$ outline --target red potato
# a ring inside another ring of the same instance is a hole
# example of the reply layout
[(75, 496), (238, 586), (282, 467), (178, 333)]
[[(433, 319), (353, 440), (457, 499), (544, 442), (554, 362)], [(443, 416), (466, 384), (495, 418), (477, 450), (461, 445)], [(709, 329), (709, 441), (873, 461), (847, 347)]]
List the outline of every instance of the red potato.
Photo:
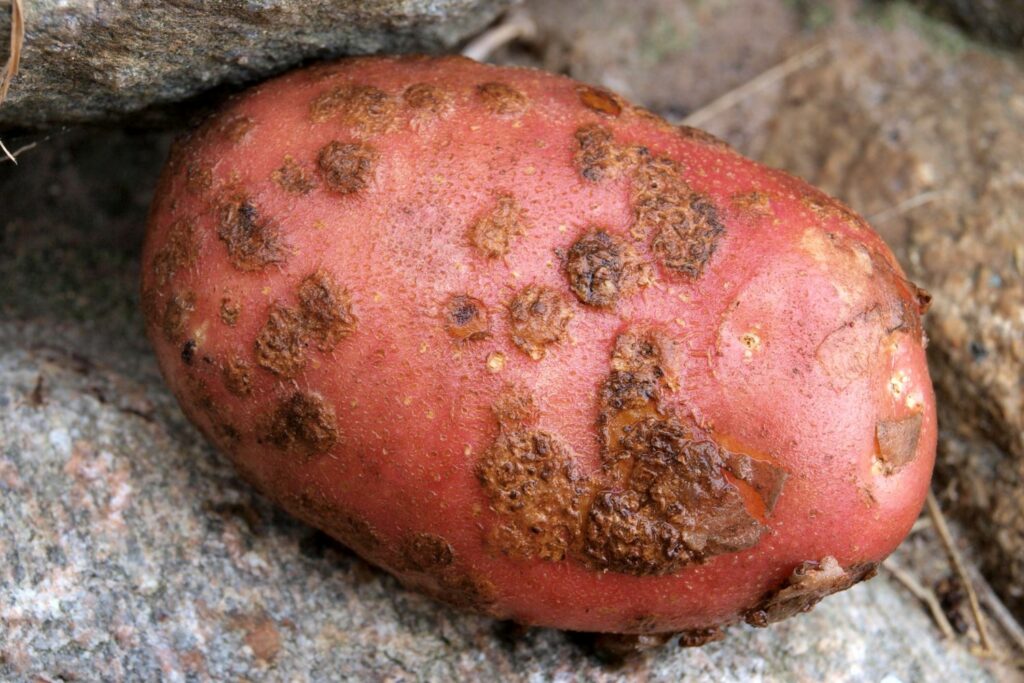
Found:
[(143, 260), (143, 306), (162, 371), (186, 413), (256, 487), (298, 517), (334, 536), (409, 585), (461, 607), (532, 625), (625, 634), (681, 632), (690, 646), (722, 637), (720, 627), (743, 620), (759, 626), (788, 616), (864, 578), (905, 536), (922, 506), (934, 460), (936, 421), (920, 319), (928, 296), (906, 280), (886, 245), (854, 212), (797, 179), (749, 161), (701, 130), (675, 127), (607, 92), (532, 70), (489, 67), (459, 58), (366, 58), (300, 70), (246, 92), (175, 148), (154, 200)]

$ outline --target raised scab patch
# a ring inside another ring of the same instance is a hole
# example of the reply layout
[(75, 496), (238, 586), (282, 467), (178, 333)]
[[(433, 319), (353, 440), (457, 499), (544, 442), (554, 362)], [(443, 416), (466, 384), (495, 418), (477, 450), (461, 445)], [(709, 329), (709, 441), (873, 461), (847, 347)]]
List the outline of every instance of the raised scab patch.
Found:
[(342, 143), (338, 141), (331, 141), (318, 152), (317, 165), (324, 182), (330, 189), (341, 194), (351, 194), (364, 189), (369, 185), (378, 155), (375, 149), (364, 143)]
[(317, 124), (336, 118), (361, 133), (378, 133), (387, 130), (392, 124), (396, 108), (396, 101), (385, 92), (373, 86), (356, 84), (336, 87), (321, 94), (314, 99), (310, 108), (311, 119)]
[(292, 377), (306, 365), (306, 348), (314, 342), (318, 349), (325, 352), (332, 350), (338, 343), (354, 331), (357, 321), (348, 291), (343, 287), (326, 271), (319, 270), (304, 277), (298, 288), (299, 307), (295, 309), (279, 302), (272, 305), (267, 322), (261, 330), (255, 342), (257, 361), (263, 367), (283, 377)]
[(882, 473), (890, 475), (902, 469), (916, 458), (923, 420), (922, 413), (916, 413), (908, 417), (898, 420), (890, 421), (877, 421), (876, 426), (876, 436), (878, 447), (877, 457)]
[(583, 480), (574, 468), (574, 457), (564, 444), (547, 432), (520, 427), (502, 430), (497, 439), (477, 463), (477, 475), (491, 502), (491, 506), (500, 516), (501, 522), (490, 530), (491, 542), (508, 555), (519, 558), (536, 558), (555, 561), (563, 559), (574, 541), (580, 526), (580, 508)]
[(242, 309), (241, 303), (231, 297), (223, 297), (219, 309), (221, 319), (224, 324), (230, 327), (235, 326), (241, 313)]
[(441, 87), (426, 83), (417, 83), (405, 88), (402, 97), (406, 106), (420, 113), (427, 113), (439, 117), (447, 115), (453, 108), (453, 100), (452, 95)]
[(511, 325), (511, 335), (513, 343), (534, 360), (540, 360), (546, 355), (547, 347), (565, 340), (568, 336), (568, 324), (574, 314), (566, 299), (556, 291), (548, 287), (536, 285), (529, 285), (519, 292), (509, 305), (509, 314)]
[(690, 279), (699, 279), (710, 260), (725, 229), (719, 218), (717, 210), (709, 198), (691, 191), (673, 162), (666, 160), (653, 160), (640, 166), (634, 184), (634, 207), (635, 213), (634, 234), (648, 234), (653, 232), (652, 251), (663, 266)]
[(514, 239), (525, 234), (528, 226), (524, 213), (511, 195), (498, 196), (495, 206), (477, 219), (471, 227), (469, 236), (471, 244), (485, 256), (489, 258), (496, 258), (509, 254)]
[(308, 456), (328, 450), (337, 443), (339, 436), (333, 408), (317, 394), (296, 392), (279, 402), (271, 417), (267, 432), (267, 441), (280, 450)]
[(325, 271), (320, 270), (304, 277), (299, 286), (298, 293), (301, 317), (301, 324), (308, 336), (315, 342), (321, 351), (330, 351), (343, 339), (350, 335), (355, 328), (356, 320), (352, 310), (352, 302), (347, 290), (336, 282), (332, 276)]
[(307, 338), (301, 315), (294, 309), (275, 303), (270, 310), (267, 321), (255, 340), (255, 351), (259, 365), (282, 377), (293, 377), (306, 365), (306, 354)]
[(165, 305), (161, 322), (162, 330), (166, 339), (170, 342), (175, 342), (183, 335), (188, 316), (195, 308), (195, 294), (191, 292), (175, 292)]
[(613, 307), (621, 296), (628, 295), (651, 282), (650, 267), (640, 259), (629, 243), (602, 230), (592, 230), (581, 237), (568, 251), (565, 262), (565, 269), (571, 289), (582, 303), (599, 307)]
[(217, 125), (217, 129), (222, 136), (230, 142), (235, 143), (241, 142), (249, 133), (254, 127), (255, 123), (252, 118), (244, 115), (235, 115), (226, 119)]
[(624, 163), (624, 157), (621, 150), (615, 145), (611, 131), (599, 125), (594, 124), (580, 127), (575, 133), (577, 148), (575, 152), (573, 161), (577, 170), (586, 181), (597, 182), (607, 178), (613, 178), (618, 176)]
[(478, 299), (465, 295), (453, 295), (446, 300), (443, 307), (443, 316), (445, 328), (449, 335), (460, 341), (476, 341), (484, 339), (490, 336), (490, 322), (488, 312), (484, 303)]
[(577, 87), (577, 93), (582, 104), (589, 109), (596, 112), (612, 118), (617, 117), (622, 113), (622, 106), (618, 97), (612, 93), (606, 90), (589, 86), (582, 85)]
[(272, 181), (286, 192), (297, 195), (306, 195), (315, 188), (316, 184), (311, 174), (290, 155), (286, 155), (282, 165), (271, 174)]
[(727, 454), (712, 441), (694, 439), (687, 429), (673, 419), (648, 418), (623, 429), (622, 447), (632, 466), (623, 482), (624, 492), (613, 490), (600, 493), (588, 517), (584, 552), (597, 565), (619, 571), (640, 575), (671, 573), (683, 565), (714, 555), (749, 548), (758, 541), (764, 528), (748, 511), (738, 491), (723, 475)]
[(808, 612), (823, 598), (831, 594), (845, 590), (859, 582), (873, 577), (877, 570), (877, 562), (861, 563), (844, 570), (833, 556), (827, 556), (819, 562), (811, 561), (804, 562), (797, 566), (782, 587), (766, 596), (761, 602), (759, 606), (747, 611), (744, 618), (751, 626), (762, 627), (780, 621), (802, 612)]
[(455, 559), (455, 555), (451, 545), (442, 537), (431, 533), (422, 532), (404, 536), (400, 542), (400, 557), (399, 566), (405, 570), (430, 573), (437, 573), (452, 565)]
[(529, 105), (529, 100), (521, 91), (503, 82), (487, 82), (477, 86), (476, 91), (477, 95), (487, 109), (494, 114), (501, 116), (516, 116), (525, 112)]
[(261, 216), (255, 204), (246, 196), (236, 196), (222, 202), (219, 207), (218, 237), (226, 246), (229, 259), (234, 267), (243, 271), (256, 271), (285, 260), (286, 250), (277, 223), (269, 218)]
[(196, 267), (197, 258), (196, 225), (193, 219), (181, 219), (174, 222), (168, 230), (166, 241), (160, 250), (155, 254), (153, 262), (153, 271), (159, 285), (164, 286), (169, 282), (179, 270)]
[(252, 372), (250, 364), (238, 355), (233, 355), (223, 364), (222, 371), (222, 375), (225, 386), (229, 392), (236, 396), (243, 397), (251, 395), (252, 391)]
[(186, 172), (186, 190), (191, 194), (196, 195), (200, 195), (211, 188), (213, 183), (213, 176), (212, 171), (207, 165), (195, 162), (188, 165)]
[(372, 555), (381, 545), (380, 537), (374, 528), (362, 517), (346, 509), (320, 488), (309, 488), (298, 493), (286, 494), (282, 502), (290, 512), (311, 525), (324, 531), (349, 547), (363, 554)]

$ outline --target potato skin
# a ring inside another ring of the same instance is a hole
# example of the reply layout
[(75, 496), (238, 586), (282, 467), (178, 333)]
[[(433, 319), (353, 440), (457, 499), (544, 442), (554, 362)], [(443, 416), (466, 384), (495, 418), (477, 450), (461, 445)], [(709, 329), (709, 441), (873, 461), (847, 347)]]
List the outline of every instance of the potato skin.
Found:
[(175, 146), (154, 200), (143, 257), (142, 300), (160, 368), (187, 415), (256, 487), (297, 516), (330, 533), (410, 586), (466, 608), (532, 625), (614, 633), (686, 632), (689, 645), (718, 638), (716, 628), (742, 619), (763, 626), (862, 578), (904, 538), (922, 506), (934, 460), (937, 423), (920, 322), (927, 296), (907, 281), (883, 241), (857, 215), (798, 179), (747, 160), (701, 131), (676, 128), (611, 94), (545, 72), (484, 66), (462, 58), (354, 58), (298, 71), (251, 89)]

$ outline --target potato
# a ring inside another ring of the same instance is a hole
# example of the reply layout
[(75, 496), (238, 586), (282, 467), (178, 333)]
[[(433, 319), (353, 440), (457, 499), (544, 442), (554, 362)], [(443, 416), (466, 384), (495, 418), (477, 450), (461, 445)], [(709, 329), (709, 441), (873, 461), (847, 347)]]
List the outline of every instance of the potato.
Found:
[(447, 58), (356, 58), (298, 71), (245, 92), (175, 147), (156, 194), (143, 258), (142, 303), (161, 369), (187, 415), (257, 488), (299, 518), (327, 532), (411, 586), (457, 606), (531, 625), (620, 634), (684, 633), (682, 643), (694, 645), (721, 637), (721, 627), (743, 620), (760, 626), (794, 614), (866, 577), (908, 532), (923, 503), (934, 459), (936, 420), (920, 322), (928, 296), (907, 280), (882, 240), (854, 212), (790, 175), (752, 163), (706, 132), (672, 125), (612, 94), (559, 76)]

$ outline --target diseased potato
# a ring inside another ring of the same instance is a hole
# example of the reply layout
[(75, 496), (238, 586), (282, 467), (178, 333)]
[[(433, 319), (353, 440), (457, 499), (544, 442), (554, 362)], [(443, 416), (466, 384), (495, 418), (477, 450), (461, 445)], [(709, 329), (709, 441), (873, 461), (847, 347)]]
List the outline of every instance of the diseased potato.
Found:
[(741, 620), (760, 626), (794, 614), (866, 577), (907, 533), (922, 504), (933, 463), (937, 427), (920, 320), (928, 296), (906, 280), (881, 239), (852, 211), (789, 175), (757, 165), (702, 131), (675, 127), (607, 92), (536, 71), (489, 67), (459, 58), (353, 59), (299, 71), (250, 90), (175, 148), (154, 201), (145, 251), (142, 291), (148, 328), (164, 374), (187, 414), (254, 485), (295, 515), (333, 535), (412, 587), (464, 608), (535, 625), (631, 635), (680, 632), (687, 646), (721, 638), (720, 628)]

